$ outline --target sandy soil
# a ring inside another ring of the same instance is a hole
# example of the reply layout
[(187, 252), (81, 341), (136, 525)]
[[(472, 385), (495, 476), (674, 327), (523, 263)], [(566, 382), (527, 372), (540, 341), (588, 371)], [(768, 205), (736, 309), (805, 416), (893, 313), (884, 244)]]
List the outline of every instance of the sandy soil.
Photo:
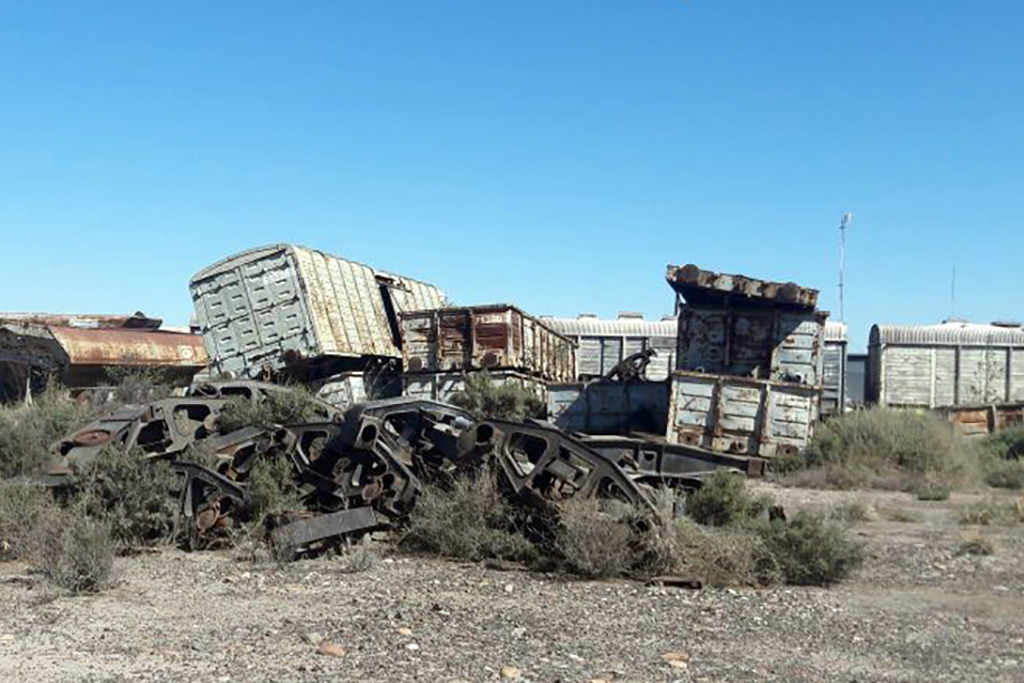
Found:
[[(998, 546), (989, 558), (957, 555), (961, 532), (951, 512), (975, 498), (961, 494), (941, 503), (918, 502), (909, 495), (876, 492), (851, 494), (768, 487), (790, 508), (833, 506), (857, 498), (876, 511), (878, 520), (859, 523), (853, 528), (868, 544), (870, 559), (851, 581), (830, 589), (782, 587), (769, 589), (693, 590), (650, 587), (626, 581), (586, 582), (539, 574), (417, 558), (386, 556), (364, 572), (348, 573), (345, 562), (335, 559), (310, 560), (283, 566), (238, 562), (227, 552), (190, 553), (170, 550), (119, 560), (120, 584), (98, 596), (72, 597), (53, 592), (19, 562), (0, 564), (0, 681), (381, 681), (468, 682), (515, 679), (534, 682), (787, 681), (1024, 681), (1024, 525), (984, 528)], [(916, 511), (920, 522), (888, 521), (896, 508)]]

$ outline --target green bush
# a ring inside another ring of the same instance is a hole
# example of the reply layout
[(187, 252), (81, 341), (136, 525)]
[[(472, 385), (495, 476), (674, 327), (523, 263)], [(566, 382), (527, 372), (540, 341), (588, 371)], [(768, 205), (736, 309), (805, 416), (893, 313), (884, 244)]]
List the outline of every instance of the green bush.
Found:
[(486, 467), (472, 476), (456, 477), (448, 488), (431, 482), (424, 484), (409, 515), (408, 527), (400, 543), (407, 549), (461, 559), (474, 560), (496, 559), (528, 561), (537, 557), (536, 547), (524, 536), (517, 511), (513, 509), (499, 491), (493, 474)]
[(721, 470), (704, 479), (700, 488), (689, 496), (686, 501), (686, 513), (699, 524), (714, 526), (725, 526), (743, 521), (760, 514), (768, 507), (769, 501), (751, 496), (747, 488), (744, 477), (738, 473)]
[(75, 496), (84, 514), (108, 524), (111, 538), (121, 551), (126, 551), (138, 546), (168, 540), (171, 534), (174, 518), (178, 509), (177, 496), (180, 481), (167, 462), (148, 459), (141, 450), (124, 451), (109, 445), (101, 450), (95, 459), (74, 465), (75, 483)]
[(849, 533), (842, 525), (828, 520), (821, 514), (802, 511), (797, 513), (789, 521), (777, 520), (759, 523), (755, 527), (767, 550), (776, 563), (786, 583), (798, 585), (828, 585), (841, 581), (862, 564), (864, 557), (864, 547), (850, 538)]
[(65, 392), (58, 388), (51, 388), (36, 398), (34, 404), (11, 407), (0, 407), (0, 477), (7, 478), (36, 473), (48, 458), (48, 449), (51, 444), (93, 417), (89, 407), (71, 400)]
[(914, 489), (924, 480), (954, 483), (970, 476), (972, 467), (971, 448), (943, 419), (931, 413), (878, 408), (839, 415), (821, 425), (802, 454), (783, 459), (772, 466), (775, 471), (784, 474), (811, 469), (825, 470), (823, 481), (832, 488), (855, 488), (868, 485)]
[(253, 400), (239, 397), (228, 402), (221, 410), (219, 421), (221, 431), (227, 433), (251, 426), (262, 428), (268, 428), (277, 425), (288, 425), (320, 421), (323, 419), (321, 408), (307, 388), (300, 385), (296, 385), (268, 392), (266, 396)]
[(497, 385), (486, 371), (465, 374), (464, 388), (449, 399), (452, 404), (462, 408), (484, 419), (495, 419), (520, 421), (530, 418), (543, 418), (546, 414), (546, 407), (543, 402), (533, 391), (512, 381)]
[(250, 507), (254, 519), (259, 522), (264, 516), (302, 508), (300, 492), (294, 478), (295, 474), (294, 465), (288, 456), (275, 453), (263, 453), (258, 458), (250, 471), (248, 479), (248, 488)]
[(111, 537), (109, 526), (89, 516), (81, 509), (72, 507), (67, 509), (54, 508), (36, 527), (36, 538), (30, 553), (31, 562), (52, 584), (75, 593), (99, 591), (112, 581), (116, 544)]

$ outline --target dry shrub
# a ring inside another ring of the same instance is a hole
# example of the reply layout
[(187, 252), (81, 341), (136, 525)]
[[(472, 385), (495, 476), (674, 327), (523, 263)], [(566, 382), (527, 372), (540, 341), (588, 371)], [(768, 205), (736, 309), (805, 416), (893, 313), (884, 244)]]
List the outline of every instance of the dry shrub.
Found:
[(984, 461), (983, 465), (985, 472), (984, 480), (987, 485), (997, 488), (1014, 489), (1024, 488), (1024, 460), (988, 458)]
[(588, 578), (605, 578), (624, 574), (633, 565), (632, 531), (627, 519), (622, 516), (603, 512), (597, 500), (568, 500), (559, 506), (559, 527), (555, 541), (555, 547), (564, 560), (565, 566), (570, 572)]
[(988, 537), (976, 532), (967, 532), (961, 535), (960, 541), (957, 550), (957, 554), (963, 555), (986, 556), (994, 554), (996, 547), (994, 541)]
[(83, 510), (73, 507), (65, 509), (53, 508), (36, 528), (35, 541), (32, 546), (29, 556), (33, 564), (50, 583), (75, 593), (96, 592), (112, 583), (116, 544), (111, 535), (109, 526), (86, 515)]
[(148, 459), (142, 451), (135, 449), (126, 451), (113, 447), (105, 447), (92, 461), (75, 465), (75, 496), (83, 513), (107, 524), (110, 536), (123, 553), (139, 546), (169, 540), (178, 506), (177, 499), (178, 479), (167, 462)]
[(55, 506), (50, 491), (23, 480), (15, 481), (0, 481), (0, 560), (13, 559), (26, 556), (31, 548), (33, 537), (46, 515), (50, 514)]
[(834, 418), (822, 424), (804, 452), (798, 455), (779, 459), (774, 465), (775, 471), (790, 475), (783, 480), (794, 481), (793, 473), (805, 470), (821, 470), (820, 479), (827, 487), (845, 489), (868, 486), (897, 487), (903, 490), (913, 490), (923, 481), (957, 483), (973, 476), (972, 448), (948, 423), (932, 413), (873, 408), (869, 410), (851, 412)]
[(373, 568), (380, 560), (379, 554), (367, 538), (357, 542), (346, 542), (333, 559), (333, 568), (342, 573), (359, 573)]
[(754, 527), (769, 553), (776, 563), (786, 583), (798, 585), (829, 585), (841, 581), (862, 564), (865, 556), (863, 545), (851, 539), (846, 527), (826, 519), (823, 515), (801, 510), (788, 521), (778, 520), (759, 523)]
[(703, 585), (720, 587), (734, 585), (772, 585), (780, 580), (777, 563), (759, 536), (744, 529), (706, 528), (689, 519), (680, 518), (652, 526), (642, 536), (638, 545), (638, 573), (649, 576), (672, 574), (698, 579)]
[(982, 448), (996, 458), (1003, 460), (1016, 460), (1024, 458), (1024, 424), (1019, 424), (1001, 430), (986, 437), (982, 442)]
[(456, 477), (448, 487), (437, 483), (425, 483), (409, 516), (408, 527), (401, 541), (403, 547), (414, 551), (432, 553), (448, 557), (478, 561), (491, 558), (510, 560), (534, 560), (537, 554), (536, 548), (522, 533), (523, 526), (518, 513), (506, 500), (499, 490), (493, 474), (488, 468), (484, 468), (471, 475)]
[(987, 525), (994, 524), (1009, 525), (1021, 521), (1017, 502), (1004, 503), (993, 499), (989, 499), (966, 506), (960, 509), (957, 514), (957, 521), (963, 525)]
[(542, 400), (531, 390), (514, 382), (506, 382), (500, 385), (495, 383), (486, 371), (465, 374), (463, 389), (450, 397), (449, 402), (484, 419), (498, 419), (520, 421), (530, 418), (543, 418), (546, 414), (546, 407)]
[(89, 408), (72, 400), (64, 390), (54, 387), (39, 395), (33, 404), (10, 407), (0, 407), (0, 477), (7, 478), (36, 473), (48, 457), (48, 448), (55, 441), (66, 435), (70, 430), (88, 421), (93, 416)]
[(251, 426), (262, 428), (268, 428), (278, 425), (289, 425), (321, 421), (323, 417), (321, 408), (309, 390), (301, 385), (291, 385), (278, 391), (269, 391), (266, 396), (259, 397), (254, 400), (239, 397), (231, 400), (222, 408), (219, 419), (219, 425), (222, 432), (227, 433)]

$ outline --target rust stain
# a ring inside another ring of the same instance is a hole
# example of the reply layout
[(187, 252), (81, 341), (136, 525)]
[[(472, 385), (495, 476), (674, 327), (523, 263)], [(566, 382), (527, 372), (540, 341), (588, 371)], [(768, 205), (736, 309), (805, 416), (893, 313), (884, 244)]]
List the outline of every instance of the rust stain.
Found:
[(209, 362), (200, 335), (154, 330), (122, 329), (91, 329), (52, 326), (49, 331), (65, 351), (72, 365), (121, 365), (172, 366), (202, 368)]

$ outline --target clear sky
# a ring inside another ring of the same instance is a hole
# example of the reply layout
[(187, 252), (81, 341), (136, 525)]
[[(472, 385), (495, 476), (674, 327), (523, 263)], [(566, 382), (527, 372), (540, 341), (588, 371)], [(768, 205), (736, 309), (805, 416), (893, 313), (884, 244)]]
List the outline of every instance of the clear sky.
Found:
[(205, 265), (246, 247), (281, 241), (299, 243), (438, 284), (458, 303), (513, 302), (536, 314), (671, 313), (672, 295), (663, 278), (666, 263), (685, 263), (818, 287), (823, 306), (837, 314), (837, 226), (842, 211), (856, 214), (848, 242), (846, 315), (857, 347), (873, 322), (928, 323), (950, 315), (950, 271), (957, 269), (957, 313), (976, 321), (1024, 317), (1021, 302), (1024, 229), (1024, 3), (1017, 0), (563, 0), (216, 2), (60, 2), (0, 0), (0, 310), (145, 312), (182, 325), (191, 311), (187, 279)]

